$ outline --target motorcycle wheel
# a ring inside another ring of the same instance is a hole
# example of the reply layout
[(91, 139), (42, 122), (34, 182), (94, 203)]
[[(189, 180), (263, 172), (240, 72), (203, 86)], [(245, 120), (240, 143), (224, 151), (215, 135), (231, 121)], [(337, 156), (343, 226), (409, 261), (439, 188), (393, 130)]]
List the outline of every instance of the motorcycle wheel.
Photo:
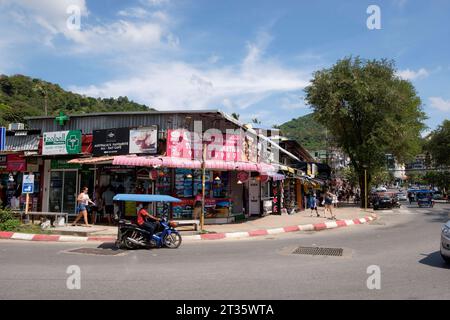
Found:
[(163, 240), (164, 246), (171, 249), (175, 249), (179, 247), (181, 245), (182, 239), (180, 234), (176, 233), (172, 233), (166, 235)]

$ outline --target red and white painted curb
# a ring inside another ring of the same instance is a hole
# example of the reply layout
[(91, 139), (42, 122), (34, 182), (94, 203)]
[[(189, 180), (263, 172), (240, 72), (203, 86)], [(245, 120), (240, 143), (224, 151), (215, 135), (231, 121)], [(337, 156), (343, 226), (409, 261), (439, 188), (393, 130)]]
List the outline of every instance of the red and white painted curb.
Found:
[(214, 233), (198, 235), (183, 237), (183, 239), (196, 240), (213, 240), (226, 239), (247, 238), (252, 237), (272, 235), (286, 233), (290, 232), (309, 231), (318, 231), (337, 228), (350, 226), (354, 225), (363, 224), (373, 221), (377, 219), (377, 215), (372, 215), (364, 218), (348, 220), (326, 221), (328, 222), (314, 224), (300, 225), (268, 229), (257, 230), (242, 232), (220, 233)]
[(29, 241), (47, 241), (56, 242), (54, 241), (63, 242), (76, 242), (99, 241), (104, 242), (111, 241), (115, 241), (117, 237), (87, 237), (75, 236), (55, 235), (35, 234), (31, 234), (8, 232), (0, 232), (0, 239), (24, 240)]
[[(292, 226), (269, 229), (265, 229), (242, 232), (218, 233), (213, 233), (188, 236), (183, 236), (183, 240), (212, 240), (246, 238), (279, 234), (291, 232), (308, 231), (319, 231), (368, 223), (377, 219), (376, 214), (363, 218), (348, 220), (327, 221), (322, 223)], [(90, 241), (105, 242), (115, 241), (116, 237), (83, 237), (75, 236), (53, 235), (30, 234), (7, 232), (0, 232), (0, 239), (7, 239), (33, 241), (67, 242), (86, 242)]]

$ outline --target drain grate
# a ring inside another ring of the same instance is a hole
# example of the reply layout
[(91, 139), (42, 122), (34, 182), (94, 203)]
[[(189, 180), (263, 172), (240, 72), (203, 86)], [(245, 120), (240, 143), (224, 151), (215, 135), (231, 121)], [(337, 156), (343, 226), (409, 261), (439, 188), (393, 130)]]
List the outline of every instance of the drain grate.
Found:
[(119, 255), (124, 253), (127, 251), (121, 250), (106, 249), (94, 248), (77, 248), (79, 249), (75, 249), (66, 251), (68, 253), (69, 253), (92, 255), (112, 256), (114, 256)]
[(343, 251), (345, 251), (341, 248), (334, 248), (314, 247), (298, 247), (291, 253), (294, 254), (308, 255), (333, 256), (343, 256)]

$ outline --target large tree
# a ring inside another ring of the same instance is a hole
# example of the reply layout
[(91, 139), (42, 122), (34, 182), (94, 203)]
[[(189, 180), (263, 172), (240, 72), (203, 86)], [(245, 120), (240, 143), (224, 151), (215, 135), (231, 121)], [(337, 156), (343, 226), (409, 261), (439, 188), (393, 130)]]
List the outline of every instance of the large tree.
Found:
[(440, 166), (450, 166), (450, 120), (444, 120), (444, 122), (434, 131), (430, 134), (429, 139), (425, 144), (424, 149), (430, 153), (432, 157), (432, 161), (435, 165)]
[[(353, 167), (359, 179), (361, 194), (361, 199), (365, 199), (364, 174), (366, 169), (369, 186), (373, 175), (385, 165), (385, 157), (387, 153), (394, 155), (399, 162), (407, 161), (420, 152), (420, 134), (424, 127), (423, 121), (426, 117), (421, 108), (421, 101), (413, 85), (408, 81), (403, 80), (397, 76), (394, 62), (386, 60), (364, 60), (358, 57), (354, 58), (349, 57), (339, 61), (331, 68), (317, 71), (311, 83), (306, 89), (306, 101), (313, 109), (315, 119), (326, 127), (333, 136), (335, 143), (349, 155)], [(365, 203), (360, 203), (364, 207)]]

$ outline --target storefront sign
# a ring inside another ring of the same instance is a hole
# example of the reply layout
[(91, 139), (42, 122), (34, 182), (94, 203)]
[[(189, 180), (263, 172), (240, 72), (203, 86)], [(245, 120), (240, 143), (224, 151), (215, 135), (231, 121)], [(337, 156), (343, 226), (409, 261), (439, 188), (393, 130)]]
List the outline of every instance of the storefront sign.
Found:
[(152, 127), (150, 128), (142, 128), (131, 130), (130, 129), (129, 150), (129, 154), (153, 154), (157, 153), (157, 134), (158, 132), (156, 127)]
[(4, 151), (6, 147), (6, 128), (4, 127), (0, 127), (0, 151)]
[(68, 169), (81, 169), (83, 165), (79, 164), (72, 164), (67, 162), (67, 160), (62, 160), (52, 159), (51, 162), (51, 169), (55, 170)]
[(205, 133), (204, 140), (197, 134), (183, 129), (177, 130), (168, 130), (167, 143), (167, 156), (172, 157), (202, 160), (203, 142), (206, 146), (206, 160), (241, 161), (242, 157), (241, 144), (241, 135), (235, 134)]
[(128, 128), (117, 128), (119, 129), (96, 130), (93, 131), (93, 152), (94, 156), (111, 155), (125, 155), (129, 153), (130, 131)]
[(25, 158), (15, 154), (10, 154), (12, 155), (7, 155), (7, 161), (6, 170), (12, 172), (25, 172), (26, 170), (26, 162)]
[(243, 183), (247, 181), (249, 178), (249, 173), (245, 171), (240, 171), (239, 173), (238, 171), (237, 177), (239, 181)]
[(77, 154), (81, 152), (82, 139), (80, 130), (73, 130), (71, 131), (48, 132), (43, 134), (43, 149), (42, 151), (43, 155), (56, 155)]

